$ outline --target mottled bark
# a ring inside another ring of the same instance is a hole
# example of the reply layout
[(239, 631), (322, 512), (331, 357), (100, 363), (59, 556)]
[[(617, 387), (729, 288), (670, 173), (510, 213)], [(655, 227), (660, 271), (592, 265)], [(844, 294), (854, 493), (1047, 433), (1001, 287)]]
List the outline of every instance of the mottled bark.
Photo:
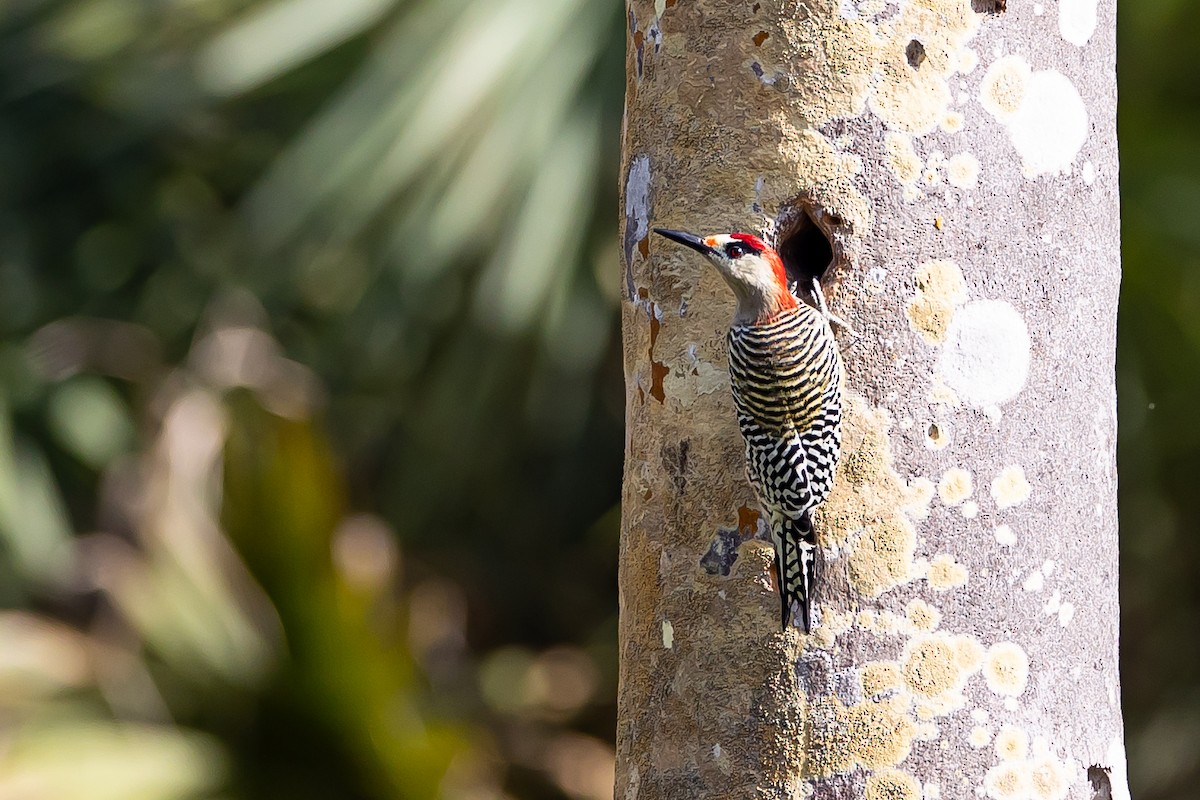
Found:
[[(870, 800), (990, 796), (998, 800), (1127, 797), (1118, 684), (1114, 348), (1119, 266), (1113, 0), (1006, 3), (989, 0), (631, 0), (623, 175), (624, 332), (628, 423), (621, 562), (617, 799), (866, 797)], [(779, 630), (771, 555), (744, 472), (726, 372), (724, 337), (734, 301), (715, 272), (691, 252), (648, 237), (655, 225), (701, 232), (745, 230), (776, 237), (799, 273), (823, 269), (827, 295), (859, 335), (840, 337), (848, 372), (845, 444), (835, 491), (815, 519), (822, 547), (814, 635)]]

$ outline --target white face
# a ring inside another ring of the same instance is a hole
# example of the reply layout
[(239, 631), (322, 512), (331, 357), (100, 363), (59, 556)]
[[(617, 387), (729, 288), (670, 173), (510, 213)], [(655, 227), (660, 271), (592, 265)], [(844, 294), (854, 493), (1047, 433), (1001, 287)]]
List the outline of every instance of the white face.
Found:
[(771, 298), (778, 290), (778, 281), (771, 263), (748, 244), (727, 234), (718, 234), (704, 237), (703, 242), (713, 249), (708, 257), (742, 300), (754, 297)]

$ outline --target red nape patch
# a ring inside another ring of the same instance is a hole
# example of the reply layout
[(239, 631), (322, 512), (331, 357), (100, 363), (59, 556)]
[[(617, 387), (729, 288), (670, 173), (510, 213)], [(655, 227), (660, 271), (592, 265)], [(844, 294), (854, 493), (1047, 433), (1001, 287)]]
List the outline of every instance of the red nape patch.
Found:
[(731, 233), (729, 237), (743, 242), (756, 250), (764, 252), (772, 249), (762, 240), (751, 234), (738, 232), (736, 233)]

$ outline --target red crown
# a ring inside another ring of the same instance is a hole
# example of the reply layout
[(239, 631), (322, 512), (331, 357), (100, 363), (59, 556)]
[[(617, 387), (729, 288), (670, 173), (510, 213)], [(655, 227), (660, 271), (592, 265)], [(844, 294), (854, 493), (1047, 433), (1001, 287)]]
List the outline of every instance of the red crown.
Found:
[(741, 241), (748, 245), (752, 248), (761, 252), (770, 250), (769, 246), (759, 238), (751, 234), (738, 232), (730, 234), (731, 238)]

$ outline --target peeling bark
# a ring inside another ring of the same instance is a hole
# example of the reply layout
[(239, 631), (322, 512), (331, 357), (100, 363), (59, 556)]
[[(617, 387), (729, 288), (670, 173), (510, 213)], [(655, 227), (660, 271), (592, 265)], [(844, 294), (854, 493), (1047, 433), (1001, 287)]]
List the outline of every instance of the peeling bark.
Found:
[[(1077, 0), (1042, 6), (975, 0), (765, 0), (761, 2), (631, 0), (622, 186), (627, 445), (622, 530), (617, 799), (855, 797), (871, 800), (985, 796), (1000, 800), (1127, 799), (1118, 685), (1114, 351), (1119, 266), (1113, 0)], [(860, 335), (840, 338), (848, 375), (844, 449), (834, 492), (816, 517), (821, 549), (815, 632), (780, 631), (770, 548), (747, 483), (729, 390), (724, 339), (734, 302), (716, 273), (685, 251), (648, 239), (652, 225), (709, 233), (743, 229), (774, 239), (797, 272), (819, 273), (835, 309)]]

